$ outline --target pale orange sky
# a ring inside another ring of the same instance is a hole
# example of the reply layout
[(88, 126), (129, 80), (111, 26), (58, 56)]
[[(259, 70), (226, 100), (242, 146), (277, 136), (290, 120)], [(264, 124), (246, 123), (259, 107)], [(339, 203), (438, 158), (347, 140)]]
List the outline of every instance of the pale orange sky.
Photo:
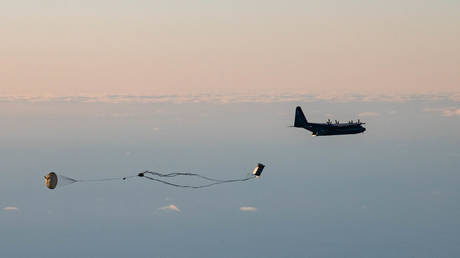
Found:
[(331, 1), (294, 1), (288, 5), (269, 1), (260, 7), (254, 2), (236, 1), (232, 4), (224, 2), (200, 1), (192, 5), (183, 1), (165, 2), (134, 1), (130, 4), (116, 1), (100, 0), (60, 3), (53, 1), (27, 5), (7, 1), (0, 13), (0, 57), (0, 95), (82, 95), (125, 94), (136, 95), (216, 93), (221, 94), (244, 93), (293, 93), (329, 94), (336, 93), (384, 94), (460, 93), (460, 24), (459, 5), (447, 0), (429, 4), (418, 1), (391, 1), (387, 4), (378, 3), (370, 4), (355, 0), (346, 5)]

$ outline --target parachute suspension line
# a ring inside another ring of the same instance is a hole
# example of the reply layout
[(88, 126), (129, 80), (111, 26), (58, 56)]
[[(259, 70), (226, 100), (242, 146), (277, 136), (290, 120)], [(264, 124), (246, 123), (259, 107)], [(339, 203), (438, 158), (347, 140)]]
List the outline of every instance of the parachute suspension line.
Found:
[(194, 173), (177, 173), (179, 172), (164, 174), (158, 172), (152, 171), (145, 171), (141, 173), (144, 174), (149, 174), (160, 177), (167, 177), (186, 176), (192, 176), (200, 178), (206, 180), (214, 182), (224, 182), (229, 180), (221, 180), (208, 177), (204, 176)]
[(77, 180), (73, 179), (77, 182), (99, 182), (112, 181), (121, 180), (125, 180), (129, 178), (133, 178), (138, 176), (128, 176), (126, 177), (109, 178), (96, 179), (82, 180)]
[[(138, 175), (138, 176), (146, 178), (150, 180), (159, 182), (168, 185), (181, 188), (189, 188), (196, 189), (209, 187), (214, 185), (228, 183), (237, 182), (241, 182), (250, 180), (255, 178), (257, 177), (252, 175), (249, 177), (241, 179), (223, 180), (218, 180), (210, 178), (206, 180), (212, 181), (212, 183), (205, 184), (201, 185), (185, 185), (172, 183), (167, 181), (156, 178), (154, 178), (150, 176), (146, 176), (145, 173), (147, 172), (143, 172)], [(171, 177), (178, 176), (178, 175), (170, 176), (163, 176), (166, 174), (161, 174), (164, 175), (159, 177)], [(179, 173), (179, 175), (185, 174), (186, 175), (189, 173)], [(204, 178), (206, 177), (199, 176), (197, 177)], [(193, 176), (197, 176), (195, 175), (190, 175)], [(152, 174), (155, 175), (157, 174)]]
[[(158, 182), (175, 187), (196, 189), (200, 188), (204, 188), (219, 184), (237, 182), (241, 182), (250, 180), (258, 177), (263, 169), (263, 165), (259, 163), (253, 173), (249, 173), (246, 177), (239, 179), (222, 180), (209, 177), (194, 173), (177, 172), (169, 173), (164, 174), (159, 172), (147, 170), (138, 174), (139, 177), (143, 177), (150, 180)], [(206, 180), (212, 182), (205, 184), (197, 185), (179, 184), (170, 182), (163, 179), (158, 178), (171, 178), (179, 176), (188, 176), (195, 177)]]

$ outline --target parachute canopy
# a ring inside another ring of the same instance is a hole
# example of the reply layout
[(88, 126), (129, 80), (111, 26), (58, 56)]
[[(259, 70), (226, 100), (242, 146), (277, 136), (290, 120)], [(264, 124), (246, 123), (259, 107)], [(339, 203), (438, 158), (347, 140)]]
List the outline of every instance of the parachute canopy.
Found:
[(45, 176), (45, 180), (46, 186), (50, 189), (55, 189), (57, 185), (58, 181), (58, 179), (56, 173), (52, 172), (51, 172)]
[(77, 182), (79, 181), (71, 178), (56, 174), (55, 172), (51, 172), (44, 176), (45, 180), (45, 183), (48, 189), (54, 189), (59, 186), (63, 186)]

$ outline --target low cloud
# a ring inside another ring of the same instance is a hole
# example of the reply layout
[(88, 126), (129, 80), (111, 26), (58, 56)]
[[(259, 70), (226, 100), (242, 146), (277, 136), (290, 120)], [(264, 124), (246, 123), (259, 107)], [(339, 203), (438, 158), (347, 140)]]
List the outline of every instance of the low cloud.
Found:
[(249, 212), (253, 212), (257, 211), (257, 208), (256, 207), (246, 206), (242, 206), (241, 208), (240, 206), (240, 211)]
[(7, 206), (2, 209), (5, 211), (19, 211), (19, 209), (17, 207), (13, 206)]
[(360, 117), (374, 117), (379, 116), (379, 114), (375, 112), (362, 112), (357, 115)]
[(168, 211), (181, 212), (181, 211), (178, 207), (173, 204), (170, 205), (161, 207), (160, 206), (159, 210), (166, 211)]
[(448, 107), (444, 108), (427, 108), (423, 110), (426, 112), (436, 112), (440, 114), (445, 117), (460, 116), (460, 108), (452, 107)]

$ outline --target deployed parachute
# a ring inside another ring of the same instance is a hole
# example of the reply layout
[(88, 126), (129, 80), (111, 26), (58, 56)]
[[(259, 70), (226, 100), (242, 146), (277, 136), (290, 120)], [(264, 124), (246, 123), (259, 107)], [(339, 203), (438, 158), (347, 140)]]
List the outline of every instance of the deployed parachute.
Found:
[(50, 172), (49, 174), (45, 176), (45, 180), (46, 186), (50, 189), (55, 189), (58, 181), (57, 176), (54, 172)]
[[(171, 186), (183, 188), (190, 188), (195, 189), (208, 187), (219, 184), (235, 182), (241, 182), (250, 180), (256, 178), (260, 176), (265, 166), (259, 162), (257, 166), (253, 171), (252, 174), (250, 172), (245, 178), (224, 180), (216, 179), (194, 173), (177, 172), (165, 174), (153, 171), (145, 171), (135, 175), (119, 178), (108, 178), (89, 180), (78, 180), (56, 174), (55, 172), (51, 172), (45, 176), (45, 182), (46, 186), (50, 189), (54, 189), (59, 186), (63, 186), (77, 182), (97, 182), (106, 181), (121, 180), (125, 180), (129, 178), (138, 177), (144, 178)], [(186, 184), (179, 184), (171, 182), (161, 178), (171, 178), (179, 176), (188, 176), (195, 177), (208, 182), (201, 184), (196, 185)]]
[(54, 172), (49, 172), (45, 177), (45, 182), (46, 186), (50, 189), (55, 189), (58, 185), (61, 186), (62, 186), (74, 183), (79, 181), (68, 177), (58, 175)]

